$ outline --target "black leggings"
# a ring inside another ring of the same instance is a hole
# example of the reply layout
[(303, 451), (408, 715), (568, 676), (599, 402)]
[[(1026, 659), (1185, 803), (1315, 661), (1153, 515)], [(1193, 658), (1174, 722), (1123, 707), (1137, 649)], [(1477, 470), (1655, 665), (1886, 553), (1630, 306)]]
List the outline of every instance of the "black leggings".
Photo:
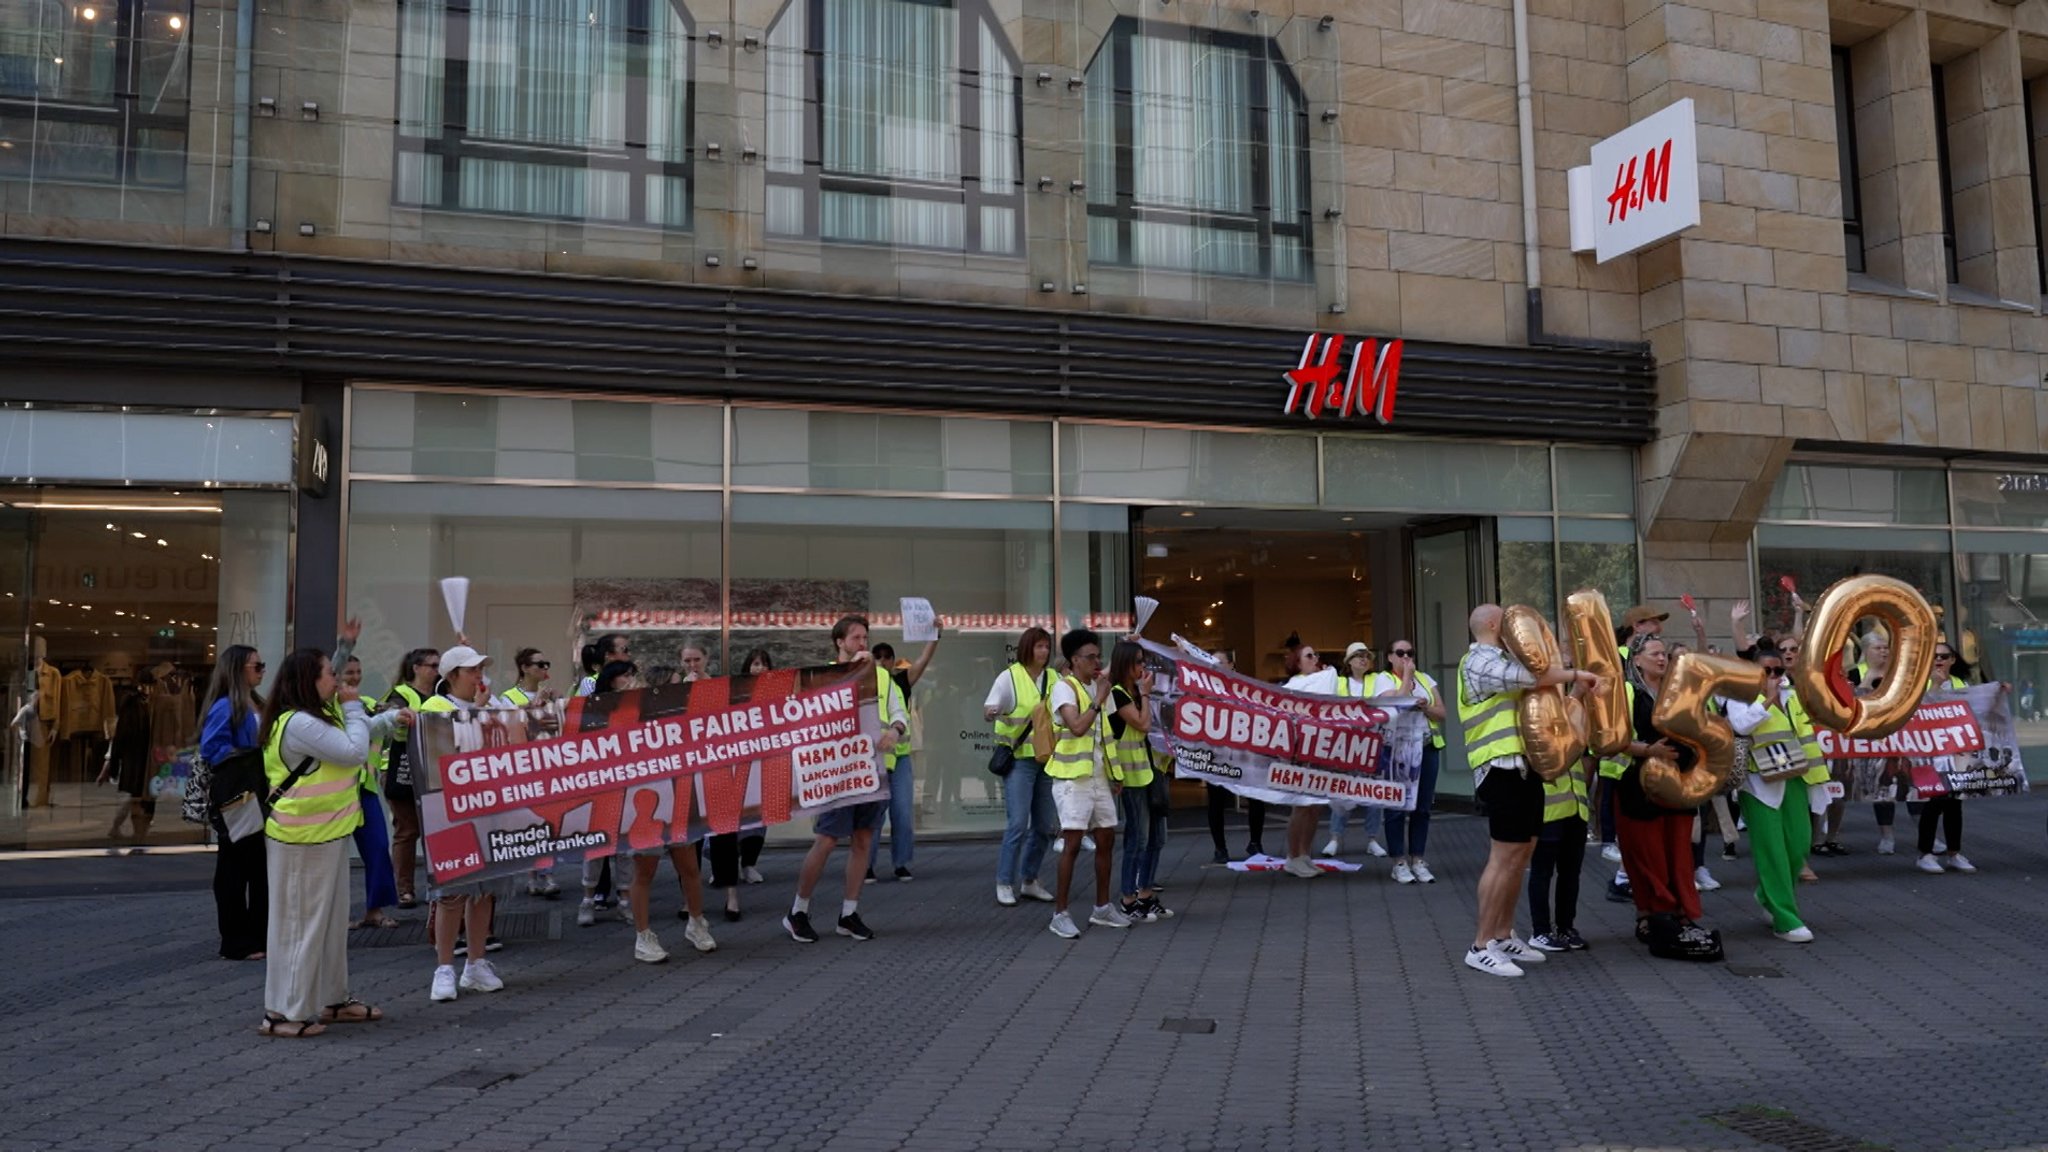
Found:
[[(1205, 784), (1208, 821), (1215, 853), (1225, 856), (1229, 855), (1224, 833), (1224, 818), (1234, 795), (1228, 789), (1212, 784)], [(1262, 801), (1246, 798), (1247, 816), (1250, 830), (1249, 843), (1251, 848), (1262, 850), (1263, 829), (1265, 825), (1267, 805)]]
[(1933, 854), (1937, 820), (1941, 826), (1942, 837), (1946, 842), (1948, 853), (1961, 852), (1962, 813), (1963, 803), (1960, 798), (1952, 796), (1939, 796), (1923, 801), (1918, 824), (1918, 850), (1923, 855)]
[(1567, 819), (1545, 823), (1534, 850), (1528, 882), (1528, 898), (1533, 933), (1546, 934), (1552, 930), (1551, 885), (1555, 878), (1555, 927), (1561, 931), (1574, 929), (1581, 875), (1587, 844), (1587, 823), (1574, 815)]
[(712, 869), (712, 886), (716, 888), (731, 888), (741, 884), (741, 867), (753, 867), (758, 861), (764, 842), (764, 834), (759, 831), (713, 835), (710, 840), (708, 853)]

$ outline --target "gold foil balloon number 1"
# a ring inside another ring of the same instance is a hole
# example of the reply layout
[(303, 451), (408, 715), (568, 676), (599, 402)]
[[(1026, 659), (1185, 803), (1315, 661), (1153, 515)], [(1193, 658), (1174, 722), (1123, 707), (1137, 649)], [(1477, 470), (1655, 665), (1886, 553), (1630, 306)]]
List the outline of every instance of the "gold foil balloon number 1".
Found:
[(1577, 667), (1602, 677), (1602, 686), (1581, 698), (1587, 719), (1587, 735), (1590, 748), (1597, 756), (1610, 757), (1624, 750), (1633, 741), (1633, 719), (1630, 713), (1625, 674), (1608, 605), (1600, 591), (1582, 590), (1567, 597), (1567, 621)]

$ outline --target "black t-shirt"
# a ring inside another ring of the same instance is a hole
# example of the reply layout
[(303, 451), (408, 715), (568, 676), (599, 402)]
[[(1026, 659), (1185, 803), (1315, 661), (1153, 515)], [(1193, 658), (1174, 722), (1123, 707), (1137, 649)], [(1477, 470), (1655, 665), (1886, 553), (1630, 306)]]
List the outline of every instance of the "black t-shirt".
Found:
[[(1642, 759), (1635, 759), (1621, 777), (1617, 803), (1622, 813), (1634, 819), (1653, 819), (1682, 809), (1669, 809), (1652, 801), (1643, 790), (1641, 780)], [(1651, 722), (1657, 702), (1651, 692), (1639, 685), (1633, 696), (1633, 727), (1636, 739), (1644, 744), (1654, 744), (1666, 736)], [(1696, 758), (1692, 749), (1675, 741), (1671, 741), (1676, 750), (1673, 760), (1681, 771), (1692, 771)]]
[(1112, 686), (1111, 699), (1111, 710), (1108, 720), (1112, 740), (1121, 739), (1127, 727), (1127, 723), (1121, 716), (1121, 708), (1134, 702), (1133, 697), (1120, 686)]

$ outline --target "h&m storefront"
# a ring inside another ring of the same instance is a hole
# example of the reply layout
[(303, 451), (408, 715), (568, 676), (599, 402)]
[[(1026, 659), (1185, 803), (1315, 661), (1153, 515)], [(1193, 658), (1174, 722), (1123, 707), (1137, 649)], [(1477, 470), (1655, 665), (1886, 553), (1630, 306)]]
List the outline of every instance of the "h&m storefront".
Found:
[[(873, 639), (916, 657), (900, 636), (899, 597), (928, 597), (948, 622), (940, 651), (911, 696), (922, 832), (992, 831), (1002, 825), (1002, 797), (988, 773), (983, 699), (1024, 627), (1128, 629), (1134, 594), (1163, 602), (1151, 629), (1232, 653), (1240, 667), (1275, 678), (1290, 632), (1327, 651), (1415, 636), (1432, 672), (1447, 679), (1464, 647), (1471, 605), (1497, 596), (1554, 610), (1565, 590), (1592, 585), (1624, 605), (1639, 597), (1632, 449), (1628, 445), (1433, 438), (1366, 432), (1351, 424), (1264, 428), (623, 396), (567, 396), (512, 390), (360, 383), (348, 389), (346, 448), (345, 606), (366, 623), (359, 647), (371, 687), (388, 686), (409, 647), (453, 643), (436, 582), (456, 574), (472, 580), (465, 631), (512, 675), (510, 656), (526, 646), (542, 649), (558, 689), (573, 685), (578, 646), (602, 633), (624, 633), (641, 668), (679, 665), (683, 645), (704, 647), (714, 672), (738, 668), (758, 649), (782, 666), (827, 660), (831, 622), (848, 611), (870, 615)], [(1276, 368), (1270, 406), (1281, 407)]]

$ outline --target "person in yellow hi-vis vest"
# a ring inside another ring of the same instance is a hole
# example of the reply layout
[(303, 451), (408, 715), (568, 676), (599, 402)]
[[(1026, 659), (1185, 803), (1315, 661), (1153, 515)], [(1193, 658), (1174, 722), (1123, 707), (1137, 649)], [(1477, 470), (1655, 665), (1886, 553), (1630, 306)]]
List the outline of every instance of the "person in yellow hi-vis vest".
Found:
[(327, 1024), (381, 1021), (383, 1012), (350, 997), (347, 956), (349, 893), (348, 843), (361, 818), (361, 776), (373, 739), (414, 718), (409, 708), (371, 719), (355, 690), (340, 684), (327, 653), (307, 647), (293, 652), (280, 667), (261, 727), (269, 812), (264, 825), (268, 889), (264, 1034), (275, 1037), (306, 1037), (319, 1034)]
[[(1551, 953), (1588, 950), (1588, 944), (1576, 930), (1575, 919), (1591, 814), (1589, 782), (1597, 772), (1597, 759), (1589, 751), (1575, 762), (1564, 777), (1544, 783), (1544, 820), (1532, 860), (1527, 889), (1532, 928), (1529, 946)], [(1553, 878), (1556, 884), (1554, 905), (1552, 899)]]
[[(837, 934), (863, 942), (875, 936), (857, 913), (870, 845), (890, 802), (886, 797), (831, 809), (818, 816), (814, 823), (814, 841), (800, 868), (797, 893), (783, 927), (797, 943), (812, 943), (820, 939), (809, 918), (809, 902), (835, 846), (843, 839), (851, 841), (845, 874), (844, 898), (837, 924)], [(908, 715), (891, 679), (873, 664), (868, 645), (869, 620), (861, 615), (846, 615), (836, 622), (831, 633), (837, 663), (857, 665), (856, 673), (875, 677), (880, 732), (876, 749), (877, 768), (886, 772), (908, 730)]]
[[(917, 804), (915, 771), (913, 764), (914, 741), (907, 729), (890, 763), (890, 795), (887, 816), (891, 846), (891, 860), (894, 878), (901, 883), (914, 879), (910, 866), (914, 858), (914, 827)], [(936, 652), (939, 638), (925, 644), (916, 663), (899, 665), (893, 646), (886, 643), (874, 645), (873, 653), (879, 674), (878, 690), (892, 691), (909, 719), (909, 704), (913, 689), (928, 668)], [(870, 843), (865, 880), (873, 883), (880, 842), (880, 827)], [(943, 620), (935, 618), (934, 622), (942, 639)], [(890, 682), (882, 685), (882, 677)]]
[(1105, 716), (1111, 688), (1104, 674), (1100, 635), (1089, 629), (1075, 629), (1062, 636), (1060, 647), (1069, 669), (1054, 685), (1048, 702), (1058, 738), (1045, 772), (1051, 777), (1064, 847), (1057, 866), (1054, 913), (1049, 928), (1056, 935), (1071, 940), (1080, 934), (1067, 909), (1075, 862), (1084, 836), (1093, 836), (1096, 903), (1088, 920), (1093, 925), (1126, 929), (1132, 922), (1119, 908), (1111, 880), (1112, 858), (1118, 821), (1118, 787), (1112, 785), (1104, 752), (1110, 736)]
[(1517, 705), (1525, 689), (1576, 681), (1600, 687), (1601, 678), (1589, 671), (1555, 666), (1539, 677), (1513, 658), (1500, 644), (1504, 612), (1498, 605), (1483, 604), (1473, 610), (1468, 622), (1473, 641), (1459, 665), (1456, 703), (1469, 765), (1475, 774), (1475, 798), (1486, 807), (1491, 851), (1479, 883), (1477, 933), (1463, 960), (1468, 966), (1494, 976), (1523, 976), (1522, 965), (1542, 961), (1545, 956), (1513, 934), (1516, 901), (1543, 822), (1544, 794), (1541, 779), (1527, 767), (1515, 722)]

